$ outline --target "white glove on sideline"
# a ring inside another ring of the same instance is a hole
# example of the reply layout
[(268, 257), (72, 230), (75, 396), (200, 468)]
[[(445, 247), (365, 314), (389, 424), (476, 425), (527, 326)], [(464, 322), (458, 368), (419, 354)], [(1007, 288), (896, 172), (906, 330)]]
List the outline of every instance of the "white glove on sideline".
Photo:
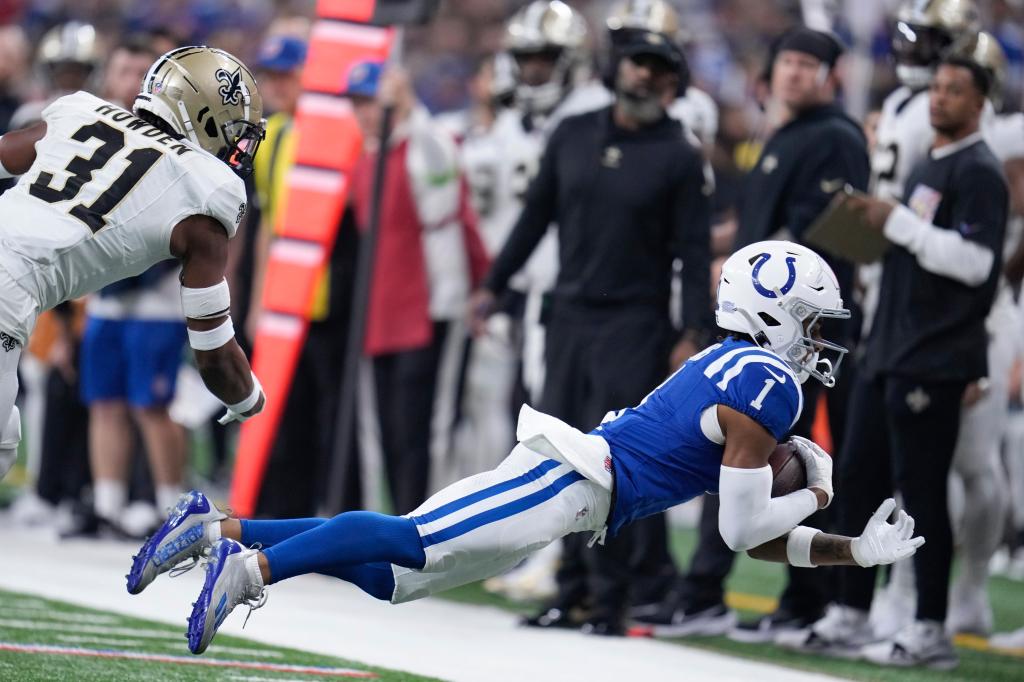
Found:
[(893, 498), (888, 498), (879, 507), (869, 520), (862, 534), (851, 541), (851, 551), (854, 559), (861, 567), (890, 564), (914, 555), (917, 549), (925, 543), (925, 538), (920, 536), (913, 537), (915, 521), (904, 510), (900, 510), (895, 523), (888, 523), (887, 519), (895, 509), (896, 504)]
[(791, 436), (789, 442), (793, 445), (805, 468), (808, 488), (814, 487), (823, 490), (827, 496), (826, 508), (830, 505), (834, 496), (832, 480), (833, 472), (833, 461), (830, 455), (811, 440), (797, 436)]

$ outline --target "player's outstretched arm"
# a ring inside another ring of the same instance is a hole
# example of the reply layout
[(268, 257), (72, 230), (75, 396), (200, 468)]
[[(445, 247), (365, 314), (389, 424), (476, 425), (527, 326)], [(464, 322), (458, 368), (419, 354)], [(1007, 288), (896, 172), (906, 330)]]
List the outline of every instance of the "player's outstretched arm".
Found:
[(8, 178), (26, 173), (36, 158), (35, 144), (46, 135), (47, 126), (45, 122), (40, 122), (28, 127), (7, 133), (0, 137), (0, 178)]
[(754, 558), (767, 561), (789, 563), (799, 566), (845, 565), (867, 567), (893, 563), (913, 555), (926, 540), (921, 536), (913, 537), (914, 521), (904, 510), (900, 510), (895, 521), (891, 524), (888, 520), (895, 509), (895, 501), (890, 498), (883, 502), (869, 520), (862, 535), (855, 538), (829, 534), (810, 528), (800, 527), (781, 537), (749, 550), (748, 554)]
[(173, 228), (171, 239), (171, 253), (182, 261), (182, 303), (187, 325), (190, 344), (195, 351), (197, 366), (206, 386), (228, 408), (220, 423), (245, 420), (259, 413), (263, 408), (265, 401), (261, 386), (252, 373), (247, 359), (236, 341), (230, 314), (230, 296), (224, 275), (228, 256), (228, 236), (223, 226), (216, 220), (207, 216), (195, 215), (185, 219)]
[[(718, 419), (725, 441), (722, 465), (719, 476), (719, 530), (726, 544), (735, 551), (745, 551), (783, 535), (793, 529), (804, 519), (828, 503), (828, 495), (821, 487), (831, 487), (831, 483), (823, 481), (809, 489), (802, 489), (781, 497), (771, 498), (772, 474), (767, 460), (777, 444), (774, 436), (752, 418), (724, 405), (717, 405)], [(830, 479), (831, 469), (822, 473)]]

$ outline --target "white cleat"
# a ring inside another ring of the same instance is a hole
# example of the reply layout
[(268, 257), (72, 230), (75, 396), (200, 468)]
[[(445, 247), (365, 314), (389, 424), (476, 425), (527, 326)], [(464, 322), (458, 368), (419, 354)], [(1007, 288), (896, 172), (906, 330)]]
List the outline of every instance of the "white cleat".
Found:
[(803, 630), (779, 633), (774, 640), (776, 644), (786, 649), (794, 651), (847, 659), (857, 659), (863, 646), (878, 641), (870, 622), (868, 612), (837, 604), (830, 604), (824, 616), (809, 628)]
[(925, 667), (938, 670), (953, 670), (959, 663), (959, 658), (953, 646), (950, 638), (946, 635), (943, 624), (937, 621), (914, 621), (891, 638), (864, 647), (861, 653), (863, 659), (879, 665), (895, 667)]
[[(137, 554), (133, 556), (133, 564), (127, 578), (128, 593), (138, 594), (159, 575), (177, 568), (179, 572), (185, 572), (195, 566), (201, 556), (210, 546), (206, 527), (212, 522), (218, 522), (229, 517), (214, 506), (203, 493), (194, 490), (182, 495), (177, 504), (159, 530), (148, 538)], [(193, 560), (187, 567), (179, 567), (184, 561)]]
[(248, 605), (251, 611), (263, 606), (266, 600), (266, 592), (261, 578), (256, 580), (246, 565), (246, 560), (257, 554), (258, 550), (244, 548), (239, 542), (226, 538), (221, 538), (211, 548), (205, 565), (206, 575), (204, 585), (198, 599), (193, 605), (193, 610), (189, 619), (187, 635), (190, 651), (195, 654), (202, 654), (209, 645), (222, 623), (235, 606), (243, 603)]

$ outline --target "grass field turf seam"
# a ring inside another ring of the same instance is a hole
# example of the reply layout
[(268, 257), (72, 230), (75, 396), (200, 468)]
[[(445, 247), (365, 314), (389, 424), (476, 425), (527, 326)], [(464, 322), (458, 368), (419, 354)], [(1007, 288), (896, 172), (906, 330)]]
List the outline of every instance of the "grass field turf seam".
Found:
[[(188, 655), (182, 628), (165, 624), (0, 590), (0, 680), (23, 682), (65, 680), (77, 682), (130, 681), (192, 682), (196, 680), (287, 680), (374, 679), (383, 682), (438, 682), (433, 678), (370, 666), (319, 654), (272, 646), (221, 634), (202, 657)], [(117, 631), (116, 641), (110, 641), (107, 634), (95, 632), (99, 628)]]

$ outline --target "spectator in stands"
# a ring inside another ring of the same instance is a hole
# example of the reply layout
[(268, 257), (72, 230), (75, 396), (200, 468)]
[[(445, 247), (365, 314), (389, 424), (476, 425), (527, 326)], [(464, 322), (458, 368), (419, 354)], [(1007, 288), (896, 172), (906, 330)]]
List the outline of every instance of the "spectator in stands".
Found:
[[(382, 444), (393, 507), (396, 513), (408, 513), (426, 499), (429, 477), (431, 426), (445, 341), (465, 312), (469, 292), (480, 282), (489, 264), (470, 205), (469, 190), (458, 164), (457, 146), (451, 136), (436, 125), (417, 101), (406, 74), (369, 61), (353, 68), (348, 90), (366, 141), (367, 153), (353, 175), (352, 196), (360, 228), (366, 230), (372, 208), (373, 170), (377, 154), (386, 153), (380, 222), (369, 301), (365, 352), (372, 359)], [(394, 127), (388, 141), (377, 140), (383, 104), (394, 106)]]

